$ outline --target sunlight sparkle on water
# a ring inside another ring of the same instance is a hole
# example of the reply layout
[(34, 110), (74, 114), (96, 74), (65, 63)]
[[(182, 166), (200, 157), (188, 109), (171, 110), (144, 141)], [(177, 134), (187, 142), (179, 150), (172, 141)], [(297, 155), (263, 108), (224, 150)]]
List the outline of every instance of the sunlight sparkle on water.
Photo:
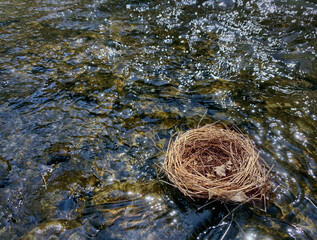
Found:
[(257, 234), (253, 232), (248, 232), (250, 233), (246, 233), (245, 238), (247, 240), (253, 240), (257, 239)]

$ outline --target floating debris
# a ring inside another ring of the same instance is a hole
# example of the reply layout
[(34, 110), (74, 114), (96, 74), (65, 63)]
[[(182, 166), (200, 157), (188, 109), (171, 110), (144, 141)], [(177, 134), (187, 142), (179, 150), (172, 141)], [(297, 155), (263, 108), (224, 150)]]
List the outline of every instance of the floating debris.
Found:
[(226, 127), (219, 127), (214, 124), (210, 124), (203, 127), (191, 130), (177, 136), (175, 140), (170, 142), (166, 155), (163, 168), (169, 180), (183, 193), (187, 196), (194, 198), (216, 199), (225, 201), (242, 203), (257, 200), (263, 200), (268, 189), (269, 184), (268, 180), (270, 171), (267, 164), (260, 157), (254, 145), (248, 137), (239, 132), (231, 130)]

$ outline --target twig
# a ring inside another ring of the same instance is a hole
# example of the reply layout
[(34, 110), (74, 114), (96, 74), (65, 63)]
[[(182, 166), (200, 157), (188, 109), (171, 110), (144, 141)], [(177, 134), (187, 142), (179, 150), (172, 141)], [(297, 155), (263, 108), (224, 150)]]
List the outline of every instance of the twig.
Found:
[(307, 200), (317, 209), (317, 207), (310, 198), (306, 197), (303, 197)]
[(228, 227), (224, 233), (220, 240), (223, 240), (226, 235), (231, 227), (234, 217), (234, 215), (232, 212), (232, 216), (231, 221)]
[(211, 201), (202, 206), (197, 209), (198, 211), (207, 206), (210, 205), (210, 204), (215, 202), (217, 200), (212, 200), (214, 201)]
[(229, 213), (223, 217), (221, 221), (220, 222), (220, 223), (224, 221), (229, 215), (234, 213), (238, 208), (244, 204), (245, 203), (241, 203), (231, 211), (230, 211), (227, 207), (225, 203), (224, 205)]
[(245, 235), (245, 234), (244, 230), (243, 230), (238, 222), (239, 221), (237, 221), (234, 219), (235, 222), (243, 234)]
[(207, 108), (203, 116), (200, 120), (198, 124), (198, 129), (200, 126), (200, 124), (206, 115), (208, 110)]
[(153, 164), (158, 168), (159, 168), (159, 169), (161, 172), (163, 167), (156, 163)]
[(155, 148), (159, 151), (164, 153), (163, 149), (158, 147), (156, 143), (152, 137), (150, 136), (148, 136), (149, 138), (153, 143)]
[(41, 174), (41, 176), (43, 180), (44, 184), (44, 187), (47, 191), (47, 187), (46, 180), (43, 174)]
[(168, 182), (163, 180), (158, 180), (160, 181), (171, 186), (176, 187), (178, 187)]
[[(244, 231), (238, 222), (239, 221), (237, 221), (234, 219), (235, 222), (243, 234), (245, 235), (245, 232)], [(226, 208), (229, 213), (227, 216), (232, 212), (232, 219), (234, 214), (233, 211), (237, 210), (235, 209), (232, 211), (230, 211), (226, 205), (227, 204), (224, 204)]]

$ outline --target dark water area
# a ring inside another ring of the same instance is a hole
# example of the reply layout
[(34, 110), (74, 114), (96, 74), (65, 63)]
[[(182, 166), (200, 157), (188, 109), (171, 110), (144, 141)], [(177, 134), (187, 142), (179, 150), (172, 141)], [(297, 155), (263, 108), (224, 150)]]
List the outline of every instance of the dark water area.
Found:
[[(317, 106), (317, 3), (312, 0), (184, 0), (140, 1), (107, 0), (29, 1), (14, 0), (0, 2), (0, 239), (254, 239), (317, 239)], [(236, 125), (254, 141), (262, 157), (274, 168), (271, 175), (272, 187), (267, 213), (244, 206), (237, 207), (216, 203), (200, 208), (204, 204), (191, 201), (170, 186), (160, 181), (160, 168), (168, 141), (177, 132), (197, 127), (202, 118), (201, 125), (218, 121)], [(233, 214), (228, 214), (228, 208), (236, 208)]]

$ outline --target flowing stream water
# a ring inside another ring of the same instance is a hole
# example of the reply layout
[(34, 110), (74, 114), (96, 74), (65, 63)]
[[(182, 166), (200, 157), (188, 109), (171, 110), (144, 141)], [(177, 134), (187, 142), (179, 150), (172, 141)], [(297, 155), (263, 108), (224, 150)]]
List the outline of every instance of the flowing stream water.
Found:
[[(317, 60), (317, 3), (312, 0), (71, 0), (64, 1), (47, 0), (0, 0), (0, 239), (249, 239), (317, 239)], [(246, 206), (235, 207), (216, 202), (202, 208), (203, 204), (186, 198), (174, 188), (161, 181), (160, 170), (168, 142), (175, 133), (213, 122), (218, 121), (236, 125), (254, 141), (262, 156), (273, 168), (271, 176), (272, 188), (267, 211), (263, 212)], [(236, 209), (232, 214), (227, 214), (229, 209)]]

